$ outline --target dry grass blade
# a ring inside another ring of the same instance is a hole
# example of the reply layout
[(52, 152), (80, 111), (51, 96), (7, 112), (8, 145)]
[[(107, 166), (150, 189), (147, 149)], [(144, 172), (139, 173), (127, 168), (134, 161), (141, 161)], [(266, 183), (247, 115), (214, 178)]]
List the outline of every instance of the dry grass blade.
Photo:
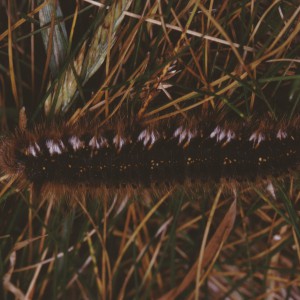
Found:
[[(201, 267), (203, 268), (207, 267), (216, 254), (219, 254), (220, 248), (227, 239), (232, 230), (235, 221), (236, 215), (236, 198), (229, 208), (223, 219), (205, 248), (202, 261)], [(158, 299), (160, 300), (169, 300), (174, 299), (180, 295), (195, 279), (198, 269), (199, 261), (196, 261), (188, 272), (183, 280), (179, 285), (179, 286), (173, 289)]]
[(149, 212), (144, 218), (135, 230), (133, 234), (131, 235), (126, 244), (122, 248), (122, 252), (119, 253), (118, 259), (117, 259), (113, 268), (112, 274), (115, 274), (118, 269), (122, 259), (130, 245), (131, 245), (136, 237), (145, 225), (150, 218), (157, 210), (166, 200), (172, 194), (173, 190), (174, 189), (172, 189), (163, 196), (152, 208)]
[(47, 28), (41, 31), (41, 33), (44, 44), (45, 49), (47, 49), (47, 55), (50, 59), (49, 65), (53, 79), (58, 75), (59, 71), (63, 64), (65, 60), (67, 52), (68, 44), (68, 39), (65, 24), (62, 20), (63, 17), (59, 2), (57, 1), (51, 0), (39, 11), (39, 15), (40, 27), (42, 28), (47, 26)]
[[(40, 5), (32, 11), (29, 13), (28, 13), (27, 17), (31, 17), (35, 15), (36, 14), (48, 4), (49, 0), (45, 1)], [(21, 18), (20, 20), (11, 26), (10, 30), (14, 30), (16, 29), (20, 26), (26, 22), (26, 20), (25, 18)], [(7, 30), (0, 34), (0, 41), (2, 41), (5, 37), (9, 35), (9, 30)]]
[[(33, 277), (31, 281), (26, 294), (25, 299), (31, 299), (33, 297), (35, 286), (36, 286), (39, 274), (41, 272), (42, 264), (39, 264), (36, 269)], [(41, 257), (41, 260), (44, 260), (48, 252), (48, 249), (46, 248), (43, 253)]]
[(9, 70), (11, 85), (11, 87), (15, 103), (16, 103), (16, 106), (20, 108), (20, 106), (16, 82), (15, 70), (14, 65), (13, 53), (12, 44), (13, 44), (12, 39), (12, 31), (11, 20), (10, 16), (11, 16), (10, 12), (11, 6), (9, 1), (8, 3), (8, 8), (9, 12), (8, 17), (8, 45), (9, 65)]
[[(61, 76), (59, 83), (55, 85), (54, 92), (46, 99), (45, 108), (46, 113), (49, 113), (53, 108), (56, 113), (66, 110), (77, 90), (79, 85), (83, 85), (90, 79), (103, 63), (110, 49), (114, 44), (117, 31), (124, 17), (123, 11), (129, 8), (132, 0), (118, 0), (107, 12), (106, 16), (93, 32), (92, 38), (86, 52), (86, 41), (82, 46), (76, 58), (70, 62), (68, 66)], [(58, 41), (60, 47), (65, 46), (66, 40), (62, 41)]]
[(94, 34), (87, 53), (86, 58), (84, 62), (84, 68), (85, 72), (84, 77), (84, 83), (99, 69), (105, 59), (110, 48), (114, 45), (117, 31), (120, 25), (124, 18), (124, 12), (128, 9), (131, 4), (132, 0), (119, 0), (109, 9), (104, 19), (103, 24), (97, 28)]
[(17, 300), (25, 300), (25, 296), (24, 293), (11, 282), (11, 278), (13, 274), (16, 262), (16, 251), (13, 251), (10, 255), (9, 259), (10, 263), (9, 269), (5, 275), (3, 277), (3, 286), (4, 290), (10, 291), (15, 296)]

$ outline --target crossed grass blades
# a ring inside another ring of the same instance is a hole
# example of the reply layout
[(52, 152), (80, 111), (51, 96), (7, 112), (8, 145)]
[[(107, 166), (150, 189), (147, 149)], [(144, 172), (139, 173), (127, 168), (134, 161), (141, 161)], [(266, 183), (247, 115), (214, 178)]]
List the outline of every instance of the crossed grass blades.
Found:
[[(105, 4), (105, 9), (92, 1), (52, 1), (2, 1), (0, 11), (0, 63), (1, 71), (0, 105), (2, 132), (17, 126), (19, 109), (25, 105), (28, 118), (28, 126), (46, 118), (62, 117), (75, 121), (87, 112), (103, 122), (113, 117), (124, 118), (140, 118), (150, 123), (180, 115), (184, 119), (212, 110), (224, 118), (248, 118), (254, 115), (268, 114), (279, 121), (282, 116), (289, 118), (299, 112), (299, 53), (300, 7), (296, 1), (113, 1)], [(4, 174), (1, 178), (1, 251), (0, 270), (3, 280), (1, 299), (63, 299), (67, 297), (74, 299), (197, 299), (206, 298), (255, 299), (296, 298), (299, 293), (299, 180), (297, 176), (274, 180), (276, 198), (272, 197), (263, 186), (246, 185), (236, 191), (236, 196), (219, 185), (213, 185), (209, 188), (189, 191), (172, 186), (165, 194), (141, 195), (134, 197), (103, 195), (70, 206), (63, 201), (55, 205), (41, 201), (33, 204), (31, 189), (17, 190), (12, 182), (6, 183)]]

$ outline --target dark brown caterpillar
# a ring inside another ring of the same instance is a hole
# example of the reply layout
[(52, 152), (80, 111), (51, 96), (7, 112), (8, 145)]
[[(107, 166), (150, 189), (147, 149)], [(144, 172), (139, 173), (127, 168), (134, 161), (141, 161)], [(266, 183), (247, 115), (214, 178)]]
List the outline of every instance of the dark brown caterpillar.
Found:
[(300, 125), (300, 117), (296, 116), (293, 120), (277, 122), (253, 120), (249, 122), (240, 122), (217, 124), (212, 121), (194, 121), (178, 124), (162, 124), (158, 126), (143, 126), (137, 125), (125, 126), (121, 124), (114, 126), (107, 125), (100, 128), (94, 125), (87, 125), (88, 121), (72, 126), (63, 122), (59, 125), (38, 125), (32, 130), (18, 131), (2, 139), (0, 149), (0, 165), (3, 172), (11, 176), (16, 176), (21, 184), (31, 183), (40, 188), (46, 185), (63, 186), (69, 189), (86, 188), (137, 186), (146, 187), (162, 183), (182, 183), (187, 180), (194, 181), (220, 180), (224, 179), (240, 181), (271, 176), (283, 173), (291, 169), (297, 169), (299, 165), (300, 141), (299, 129)]

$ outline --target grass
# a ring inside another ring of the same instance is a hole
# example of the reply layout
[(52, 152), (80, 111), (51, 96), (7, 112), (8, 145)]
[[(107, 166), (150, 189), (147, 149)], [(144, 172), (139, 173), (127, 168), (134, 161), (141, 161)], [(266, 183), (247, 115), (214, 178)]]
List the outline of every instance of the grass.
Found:
[[(61, 10), (55, 19), (51, 7), (25, 0), (3, 2), (0, 11), (0, 109), (2, 133), (17, 126), (19, 110), (25, 105), (29, 125), (57, 115), (74, 122), (87, 113), (103, 122), (111, 118), (137, 118), (149, 124), (174, 117), (188, 118), (209, 112), (220, 118), (239, 120), (268, 115), (277, 120), (291, 118), (299, 113), (300, 87), (299, 65), (300, 61), (300, 9), (297, 1), (165, 1), (112, 1), (108, 12), (87, 1), (60, 2)], [(204, 299), (296, 299), (300, 292), (299, 173), (292, 176), (274, 180), (276, 199), (272, 198), (264, 186), (249, 184), (238, 188), (236, 197), (219, 184), (187, 190), (176, 186), (165, 192), (147, 195), (142, 193), (133, 197), (111, 194), (69, 205), (63, 200), (58, 203), (32, 203), (32, 189), (18, 190), (12, 180), (1, 176), (0, 209), (0, 273), (4, 283), (0, 290), (0, 299)], [(50, 16), (41, 29), (39, 24), (47, 12)], [(53, 59), (53, 53), (57, 54), (58, 60)], [(48, 38), (55, 33), (57, 39)]]

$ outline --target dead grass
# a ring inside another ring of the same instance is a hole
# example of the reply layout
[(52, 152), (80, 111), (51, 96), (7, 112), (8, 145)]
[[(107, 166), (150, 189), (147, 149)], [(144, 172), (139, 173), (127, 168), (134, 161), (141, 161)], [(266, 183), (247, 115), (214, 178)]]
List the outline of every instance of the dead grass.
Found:
[[(148, 123), (179, 116), (183, 119), (210, 112), (222, 118), (242, 119), (267, 114), (278, 120), (298, 114), (300, 97), (299, 54), (300, 9), (298, 1), (152, 1), (112, 1), (109, 10), (97, 6), (96, 1), (71, 1), (67, 5), (60, 1), (62, 11), (55, 20), (51, 6), (47, 8), (44, 2), (37, 6), (31, 1), (6, 1), (0, 7), (0, 105), (2, 130), (17, 126), (19, 109), (26, 106), (29, 125), (58, 114), (74, 123), (87, 113), (104, 122), (111, 118), (136, 118)], [(3, 287), (0, 298), (7, 299), (176, 299), (296, 299), (300, 293), (299, 202), (299, 177), (291, 176), (279, 181), (275, 179), (276, 200), (264, 188), (249, 184), (238, 189), (235, 194), (224, 191), (223, 186), (214, 185), (209, 189), (184, 190), (175, 186), (162, 196), (142, 194), (129, 199), (119, 195), (103, 195), (74, 206), (41, 202), (39, 206), (32, 203), (31, 189), (18, 190), (2, 176), (0, 228), (0, 272), (3, 277)], [(45, 7), (51, 15), (41, 29), (39, 23), (41, 17), (46, 17)], [(66, 53), (56, 60), (61, 51)]]

